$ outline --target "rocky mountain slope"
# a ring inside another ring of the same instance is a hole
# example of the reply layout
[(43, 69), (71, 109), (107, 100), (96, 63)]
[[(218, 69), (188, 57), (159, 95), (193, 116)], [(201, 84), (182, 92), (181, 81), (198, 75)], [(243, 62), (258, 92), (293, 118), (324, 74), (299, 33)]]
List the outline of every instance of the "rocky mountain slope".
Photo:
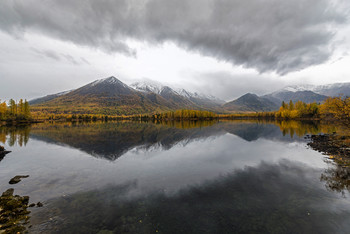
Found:
[(174, 104), (169, 102), (159, 95), (152, 93), (142, 93), (128, 86), (113, 76), (108, 78), (97, 80), (84, 86), (65, 94), (45, 102), (40, 103), (33, 106), (32, 109), (52, 113), (74, 113), (97, 114), (129, 114), (146, 113), (156, 111), (164, 111), (180, 107)]

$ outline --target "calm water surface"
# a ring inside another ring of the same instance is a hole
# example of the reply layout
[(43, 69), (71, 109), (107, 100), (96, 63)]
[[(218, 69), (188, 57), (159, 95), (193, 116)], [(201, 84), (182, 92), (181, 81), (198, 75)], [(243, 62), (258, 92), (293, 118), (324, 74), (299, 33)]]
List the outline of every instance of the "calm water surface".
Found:
[[(308, 148), (305, 134), (334, 131), (333, 126), (323, 126), (317, 123), (287, 122), (272, 123), (245, 121), (227, 122), (181, 122), (160, 124), (129, 122), (40, 124), (21, 128), (0, 127), (0, 140), (11, 153), (0, 161), (0, 192), (13, 187), (16, 194), (30, 196), (30, 202), (41, 202), (45, 205), (40, 208), (31, 208), (31, 233), (253, 233), (350, 233), (350, 199), (347, 191), (334, 188), (337, 179), (349, 182), (349, 178), (337, 178), (335, 173), (337, 166), (320, 153)], [(30, 176), (14, 186), (8, 183), (13, 176), (26, 174)]]

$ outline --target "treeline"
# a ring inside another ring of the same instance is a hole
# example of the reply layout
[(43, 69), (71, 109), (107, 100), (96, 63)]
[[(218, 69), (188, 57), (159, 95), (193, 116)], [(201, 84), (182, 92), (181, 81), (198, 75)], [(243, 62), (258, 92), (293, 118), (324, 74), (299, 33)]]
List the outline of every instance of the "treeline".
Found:
[(224, 114), (217, 116), (221, 119), (282, 119), (316, 119), (333, 120), (350, 121), (350, 97), (329, 97), (325, 102), (321, 104), (315, 103), (310, 103), (308, 104), (301, 101), (295, 102), (291, 101), (288, 103), (282, 102), (282, 104), (278, 111), (272, 112), (240, 113), (242, 114)]
[(96, 114), (51, 114), (34, 112), (33, 114), (32, 112), (32, 117), (39, 122), (48, 121), (53, 121), (66, 122), (64, 121), (73, 122), (78, 122), (83, 121), (87, 122), (94, 121), (99, 121), (120, 120), (131, 120), (133, 116), (127, 116), (123, 115), (119, 116), (106, 115)]
[(282, 104), (279, 110), (275, 113), (275, 117), (277, 118), (286, 119), (309, 118), (319, 118), (320, 116), (320, 108), (318, 104), (317, 103), (313, 103), (307, 104), (301, 101), (298, 101), (294, 104), (292, 100), (288, 104), (284, 102), (282, 102)]
[(120, 120), (211, 120), (219, 117), (218, 115), (212, 112), (207, 111), (191, 110), (184, 109), (180, 110), (149, 114), (124, 115), (112, 116), (114, 115), (78, 114), (52, 114), (40, 113), (36, 112), (32, 114), (32, 117), (37, 120), (46, 121), (97, 121)]
[(218, 114), (209, 111), (191, 110), (186, 109), (150, 114), (124, 115), (113, 116), (109, 115), (93, 114), (50, 114), (43, 112), (35, 112), (31, 114), (29, 105), (27, 101), (22, 99), (17, 102), (12, 99), (7, 103), (3, 102), (0, 102), (0, 120), (5, 121), (24, 121), (28, 120), (41, 121), (88, 121), (128, 120), (197, 120), (230, 119), (312, 119), (343, 120), (350, 121), (350, 98), (346, 97), (330, 97), (322, 104), (313, 103), (307, 104), (301, 101), (285, 103), (284, 101), (278, 111), (272, 112), (240, 113), (242, 114)]
[(207, 120), (214, 119), (218, 117), (217, 114), (214, 113), (209, 111), (191, 110), (184, 109), (182, 110), (171, 111), (167, 112), (161, 113), (151, 115), (151, 118), (156, 120), (161, 119), (178, 120), (183, 119), (202, 120)]
[(222, 114), (218, 115), (219, 120), (220, 119), (229, 120), (247, 120), (252, 119), (256, 120), (256, 119), (260, 120), (271, 119), (275, 119), (275, 112), (257, 112), (253, 113), (246, 113), (228, 114)]
[(315, 103), (307, 104), (299, 101), (294, 104), (291, 100), (289, 104), (283, 103), (280, 109), (275, 114), (276, 118), (288, 119), (309, 118), (317, 118), (325, 120), (333, 120), (350, 121), (350, 97), (329, 97), (324, 103), (320, 104)]
[(334, 119), (350, 121), (350, 97), (332, 97), (334, 98), (329, 98), (321, 105), (320, 106), (320, 113), (322, 118), (327, 119)]
[(26, 121), (31, 119), (30, 107), (28, 101), (26, 100), (20, 99), (17, 103), (15, 100), (11, 99), (8, 103), (0, 101), (0, 120), (5, 121), (12, 121), (10, 120), (19, 121)]

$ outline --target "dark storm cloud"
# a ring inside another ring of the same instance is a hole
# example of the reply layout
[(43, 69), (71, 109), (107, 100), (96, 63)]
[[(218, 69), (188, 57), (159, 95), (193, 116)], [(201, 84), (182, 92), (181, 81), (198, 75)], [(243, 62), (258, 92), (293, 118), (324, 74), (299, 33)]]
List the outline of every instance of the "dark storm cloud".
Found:
[(272, 71), (282, 74), (298, 70), (327, 61), (332, 53), (332, 40), (336, 32), (336, 26), (346, 21), (345, 14), (341, 9), (342, 0), (331, 1), (327, 0), (296, 0), (292, 1), (270, 0), (261, 1), (251, 0), (151, 0), (138, 1), (134, 0), (105, 0), (101, 1), (85, 0), (70, 1), (66, 0), (57, 1), (51, 0), (44, 1), (28, 0), (24, 1), (2, 0), (0, 4), (0, 28), (5, 31), (17, 36), (28, 31), (39, 32), (63, 40), (86, 46), (98, 48), (111, 53), (118, 52), (133, 56), (137, 55), (135, 51), (124, 42), (128, 39), (144, 40), (155, 44), (171, 41), (185, 49), (247, 67), (254, 68), (261, 72)]

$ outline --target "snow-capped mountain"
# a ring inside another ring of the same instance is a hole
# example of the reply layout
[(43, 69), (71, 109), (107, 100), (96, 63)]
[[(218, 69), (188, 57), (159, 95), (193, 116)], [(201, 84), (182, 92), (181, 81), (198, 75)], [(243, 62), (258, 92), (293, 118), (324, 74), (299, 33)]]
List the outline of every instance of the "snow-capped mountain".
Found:
[(288, 86), (282, 89), (275, 92), (273, 93), (279, 93), (285, 91), (297, 92), (300, 91), (311, 91), (318, 94), (329, 96), (340, 96), (338, 95), (350, 96), (350, 82), (345, 82), (347, 83), (338, 83), (322, 85), (298, 85)]
[(232, 112), (237, 111), (264, 111), (278, 109), (282, 101), (289, 102), (289, 100), (298, 101), (302, 101), (308, 103), (314, 102), (321, 103), (329, 96), (337, 96), (341, 94), (345, 96), (350, 96), (350, 83), (339, 83), (319, 86), (309, 85), (289, 86), (269, 94), (259, 97), (253, 94), (248, 94), (224, 105), (224, 101), (210, 95), (206, 95), (195, 92), (191, 92), (182, 88), (173, 88), (156, 81), (150, 80), (137, 81), (129, 86), (112, 76), (107, 78), (96, 80), (77, 89), (72, 90), (50, 95), (30, 101), (34, 108), (37, 107), (48, 112), (56, 113), (58, 110), (62, 110), (66, 113), (122, 114), (151, 113), (157, 111), (164, 111), (180, 109), (193, 109), (208, 110), (220, 112), (228, 111)]
[(132, 83), (130, 86), (131, 87), (138, 91), (152, 93), (160, 94), (164, 88), (165, 86), (159, 82), (147, 79), (147, 81), (145, 78), (145, 80)]
[(195, 103), (185, 96), (183, 96), (176, 91), (172, 88), (168, 86), (162, 84), (156, 81), (145, 79), (146, 80), (136, 82), (131, 84), (130, 87), (134, 88), (137, 91), (150, 94), (155, 94), (159, 95), (166, 100), (174, 105), (180, 105), (185, 107), (189, 107), (200, 108)]
[(155, 93), (161, 95), (166, 90), (167, 93), (171, 92), (175, 95), (178, 95), (190, 100), (195, 103), (200, 100), (203, 101), (207, 101), (212, 102), (216, 104), (221, 104), (225, 103), (224, 101), (211, 95), (200, 94), (200, 93), (195, 92), (191, 92), (182, 88), (173, 88), (162, 84), (162, 83), (148, 79), (132, 83), (130, 86), (131, 87), (138, 91), (151, 93)]
[(100, 85), (108, 85), (121, 86), (127, 89), (130, 89), (130, 87), (116, 78), (117, 77), (112, 76), (107, 78), (101, 79), (95, 80), (95, 81), (85, 86), (88, 87), (92, 87)]
[(313, 90), (315, 92), (323, 95), (330, 96), (337, 96), (341, 95), (346, 96), (350, 96), (350, 82), (346, 82), (348, 83), (336, 83), (332, 84), (315, 86)]
[(112, 76), (107, 78), (94, 81), (70, 92), (60, 96), (56, 96), (52, 99), (35, 103), (34, 108), (44, 109), (48, 112), (54, 112), (59, 108), (66, 113), (102, 114), (111, 114), (115, 115), (145, 113), (152, 113), (156, 111), (165, 111), (186, 108), (190, 109), (199, 107), (189, 100), (175, 93), (169, 88), (165, 87), (159, 94), (151, 92), (141, 92), (131, 87)]
[(312, 85), (307, 85), (308, 84), (304, 85), (295, 85), (284, 87), (283, 89), (275, 91), (274, 93), (278, 93), (284, 91), (294, 92), (303, 91), (313, 91), (316, 86)]
[(92, 94), (99, 95), (97, 94), (102, 94), (106, 96), (114, 96), (127, 95), (131, 95), (135, 94), (135, 90), (131, 88), (130, 87), (113, 76), (106, 78), (97, 80), (86, 85), (66, 95), (73, 95), (80, 94), (78, 95)]
[(269, 94), (262, 96), (266, 98), (275, 103), (279, 103), (282, 101), (287, 101), (291, 100), (296, 101), (300, 100), (307, 103), (314, 102), (323, 102), (327, 97), (332, 96), (350, 96), (350, 83), (333, 83), (335, 84), (321, 85), (298, 85), (288, 86), (282, 89)]
[(177, 93), (178, 93), (182, 96), (188, 98), (189, 98), (193, 97), (193, 93), (190, 92), (182, 88), (178, 88), (177, 90), (176, 88)]
[(212, 95), (208, 95), (196, 92), (190, 92), (182, 88), (177, 88), (179, 89), (175, 89), (177, 93), (178, 93), (182, 96), (189, 98), (205, 99), (218, 102), (219, 103), (224, 103), (226, 102)]

